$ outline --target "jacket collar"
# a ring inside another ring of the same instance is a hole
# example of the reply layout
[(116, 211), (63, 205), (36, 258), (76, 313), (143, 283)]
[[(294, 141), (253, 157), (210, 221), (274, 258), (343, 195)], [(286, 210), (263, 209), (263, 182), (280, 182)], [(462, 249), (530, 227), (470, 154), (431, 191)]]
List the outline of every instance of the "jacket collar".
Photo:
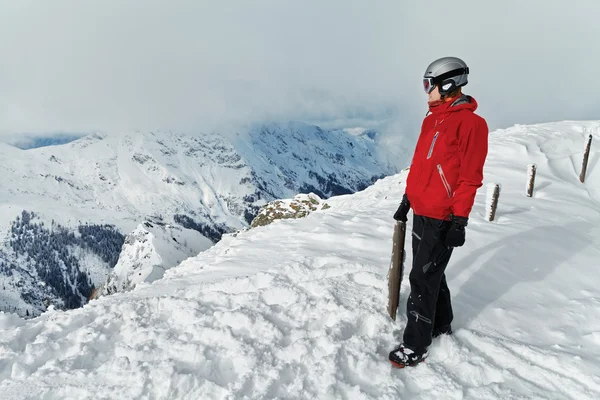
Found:
[(478, 105), (476, 101), (471, 95), (463, 95), (447, 101), (438, 105), (429, 105), (429, 112), (436, 115), (448, 113), (457, 111), (465, 109), (469, 110), (473, 112), (477, 109)]

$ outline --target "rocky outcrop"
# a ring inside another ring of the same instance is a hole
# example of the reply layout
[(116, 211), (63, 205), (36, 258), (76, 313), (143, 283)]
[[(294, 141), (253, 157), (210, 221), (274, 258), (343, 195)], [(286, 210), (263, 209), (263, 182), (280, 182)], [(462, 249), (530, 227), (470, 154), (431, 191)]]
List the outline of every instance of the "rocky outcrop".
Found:
[(327, 209), (330, 206), (317, 195), (313, 193), (296, 195), (293, 199), (289, 199), (277, 200), (269, 203), (261, 208), (258, 214), (251, 223), (251, 227), (264, 226), (269, 224), (278, 219), (293, 219), (302, 218), (314, 211)]

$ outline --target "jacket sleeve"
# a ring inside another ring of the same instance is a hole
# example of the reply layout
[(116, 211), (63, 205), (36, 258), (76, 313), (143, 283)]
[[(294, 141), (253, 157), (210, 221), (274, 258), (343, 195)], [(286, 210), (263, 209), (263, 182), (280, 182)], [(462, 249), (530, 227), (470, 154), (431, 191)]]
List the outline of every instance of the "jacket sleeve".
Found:
[(461, 126), (459, 133), (459, 153), (460, 163), (457, 187), (454, 192), (454, 199), (452, 210), (454, 215), (468, 218), (473, 205), (477, 189), (483, 185), (483, 169), (488, 151), (488, 126), (484, 118), (477, 116), (473, 120)]

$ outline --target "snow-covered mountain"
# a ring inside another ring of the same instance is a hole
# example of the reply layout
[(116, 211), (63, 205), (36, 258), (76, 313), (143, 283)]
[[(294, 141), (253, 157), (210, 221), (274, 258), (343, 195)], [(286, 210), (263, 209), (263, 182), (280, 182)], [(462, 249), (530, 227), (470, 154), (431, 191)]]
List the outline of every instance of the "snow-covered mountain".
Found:
[(169, 224), (161, 225), (156, 222), (145, 221), (143, 224), (139, 224), (134, 231), (126, 236), (117, 262), (103, 283), (95, 288), (90, 298), (94, 298), (132, 289), (140, 282), (152, 282), (163, 277), (166, 269), (178, 264), (189, 256), (189, 248), (195, 244), (207, 247), (211, 245), (207, 238), (201, 237), (199, 241), (196, 231)]
[[(434, 339), (428, 360), (414, 368), (399, 370), (389, 368), (388, 353), (400, 340), (406, 317), (401, 305), (396, 323), (387, 314), (387, 274), (392, 246), (393, 214), (404, 190), (405, 172), (384, 178), (359, 193), (328, 198), (329, 208), (314, 211), (304, 218), (278, 220), (266, 225), (226, 235), (216, 245), (166, 272), (162, 280), (138, 285), (134, 290), (94, 300), (82, 308), (66, 311), (51, 310), (29, 321), (10, 314), (0, 314), (0, 394), (9, 399), (115, 398), (240, 399), (290, 398), (301, 399), (600, 399), (600, 268), (600, 207), (599, 132), (595, 131), (585, 184), (578, 181), (585, 138), (584, 127), (600, 127), (599, 122), (565, 122), (515, 127), (490, 134), (490, 151), (484, 172), (484, 187), (479, 190), (467, 230), (467, 244), (455, 250), (446, 274), (454, 308), (453, 335)], [(494, 182), (502, 185), (495, 221), (486, 221), (486, 187)], [(534, 197), (526, 197), (527, 164), (537, 163)], [(400, 298), (405, 305), (409, 291), (407, 267)], [(413, 253), (408, 251), (406, 262), (410, 267)]]
[[(342, 130), (323, 130), (316, 126), (299, 123), (260, 125), (246, 132), (226, 135), (210, 134), (179, 134), (170, 132), (98, 133), (88, 135), (63, 145), (22, 150), (6, 144), (0, 144), (0, 175), (0, 233), (5, 239), (0, 258), (0, 283), (4, 289), (0, 297), (0, 309), (38, 315), (48, 304), (70, 308), (84, 304), (94, 288), (106, 282), (108, 272), (119, 262), (119, 276), (123, 279), (139, 269), (155, 271), (144, 276), (150, 280), (160, 277), (160, 272), (213, 245), (222, 235), (248, 226), (262, 205), (274, 199), (290, 197), (301, 192), (313, 192), (323, 197), (362, 190), (377, 178), (397, 172), (396, 168), (385, 160), (390, 159), (387, 150), (378, 145), (376, 136), (369, 132), (362, 135), (351, 135)], [(138, 244), (129, 243), (124, 248), (152, 248), (161, 265), (142, 265), (144, 259), (132, 259), (138, 251), (119, 257), (125, 237), (140, 239)], [(34, 235), (46, 238), (53, 246), (44, 246)], [(113, 287), (128, 287), (122, 282), (115, 284), (116, 276), (111, 276)], [(110, 243), (110, 247), (93, 245), (93, 241)]]

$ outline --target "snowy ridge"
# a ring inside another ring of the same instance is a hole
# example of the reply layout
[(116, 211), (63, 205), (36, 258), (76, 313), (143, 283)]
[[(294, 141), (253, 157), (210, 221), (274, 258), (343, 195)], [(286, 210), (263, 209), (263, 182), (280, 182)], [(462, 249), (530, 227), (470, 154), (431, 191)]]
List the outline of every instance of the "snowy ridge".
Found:
[[(329, 209), (314, 211), (304, 218), (287, 220), (225, 236), (221, 242), (166, 272), (164, 278), (151, 284), (140, 284), (132, 291), (101, 298), (73, 311), (50, 311), (32, 320), (25, 321), (0, 313), (0, 373), (0, 391), (9, 399), (109, 398), (246, 399), (282, 398), (357, 399), (437, 398), (450, 399), (594, 399), (600, 397), (600, 270), (595, 267), (600, 256), (600, 206), (599, 151), (593, 146), (585, 185), (577, 181), (586, 127), (596, 128), (600, 122), (565, 122), (516, 127), (492, 133), (484, 184), (501, 183), (502, 189), (495, 222), (485, 221), (485, 189), (479, 190), (467, 230), (467, 244), (456, 250), (446, 273), (454, 307), (454, 334), (434, 340), (428, 360), (413, 369), (391, 370), (386, 356), (400, 339), (406, 314), (400, 308), (395, 324), (387, 314), (387, 269), (389, 265), (394, 212), (403, 192), (406, 172), (382, 179), (360, 193), (328, 198)], [(538, 164), (534, 197), (524, 196), (528, 163)], [(403, 283), (400, 301), (406, 304), (408, 285)], [(600, 140), (600, 134), (594, 130), (594, 144)]]
[(165, 271), (170, 266), (177, 265), (189, 256), (187, 251), (189, 247), (196, 248), (198, 254), (201, 249), (210, 247), (210, 242), (196, 232), (170, 225), (162, 226), (145, 221), (126, 237), (117, 263), (106, 280), (97, 290), (91, 298), (97, 298), (101, 295), (107, 295), (132, 289), (140, 282), (153, 282), (163, 277)]
[[(161, 265), (142, 265), (130, 257), (126, 264), (135, 268), (121, 276), (156, 269), (157, 274), (144, 275), (151, 280), (160, 276), (160, 270), (167, 269), (209, 247), (225, 233), (241, 229), (249, 225), (261, 206), (274, 199), (290, 197), (308, 188), (324, 196), (354, 192), (370, 184), (375, 177), (391, 174), (397, 169), (379, 159), (385, 151), (377, 149), (378, 143), (369, 135), (354, 136), (337, 130), (326, 131), (312, 125), (289, 123), (255, 127), (250, 131), (229, 137), (217, 134), (182, 134), (170, 132), (94, 133), (63, 145), (38, 148), (24, 151), (0, 142), (0, 173), (4, 177), (0, 183), (0, 235), (6, 235), (15, 219), (25, 210), (35, 212), (38, 223), (50, 225), (52, 220), (73, 231), (85, 223), (114, 225), (120, 234), (128, 235), (146, 220), (160, 223), (153, 232), (155, 245), (160, 247)], [(86, 300), (91, 283), (97, 287), (105, 282), (113, 264), (103, 262), (86, 250), (73, 245), (58, 263), (65, 262), (72, 275), (86, 274), (94, 280), (89, 284), (83, 275), (79, 281), (86, 282), (80, 297), (76, 286), (71, 294), (62, 289), (41, 289), (34, 283), (41, 280), (32, 271), (36, 268), (27, 258), (14, 256), (7, 237), (0, 251), (0, 286), (6, 288), (0, 295), (0, 310), (16, 310), (22, 316), (31, 311), (36, 316), (50, 303), (62, 308), (66, 298), (76, 293), (81, 300), (66, 302), (73, 305)], [(65, 277), (58, 265), (52, 272), (52, 281), (60, 283)], [(8, 277), (4, 272), (3, 264), (19, 273)], [(81, 264), (79, 268), (67, 259), (72, 255)], [(178, 234), (190, 240), (177, 242)], [(113, 287), (126, 288), (120, 282)], [(166, 224), (174, 229), (160, 228)], [(119, 258), (118, 249), (113, 258)]]

